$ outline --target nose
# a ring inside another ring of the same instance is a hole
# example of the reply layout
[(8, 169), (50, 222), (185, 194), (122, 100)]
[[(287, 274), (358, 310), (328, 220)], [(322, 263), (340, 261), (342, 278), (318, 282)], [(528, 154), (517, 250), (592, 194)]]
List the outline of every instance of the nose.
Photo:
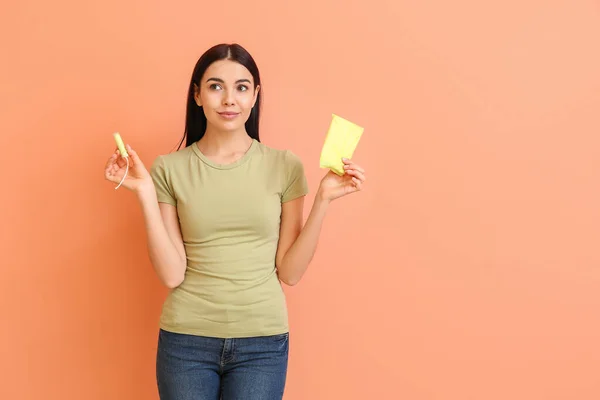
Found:
[(227, 106), (235, 105), (234, 91), (230, 90), (227, 90), (222, 93), (224, 93), (223, 98), (223, 104)]

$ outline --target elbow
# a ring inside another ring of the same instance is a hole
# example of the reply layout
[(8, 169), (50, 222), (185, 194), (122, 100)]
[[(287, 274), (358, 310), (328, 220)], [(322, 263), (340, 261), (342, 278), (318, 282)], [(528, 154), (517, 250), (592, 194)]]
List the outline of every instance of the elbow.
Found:
[(159, 263), (153, 260), (153, 265), (160, 282), (169, 289), (174, 289), (181, 285), (184, 280), (187, 265), (183, 262), (176, 263)]
[(300, 268), (298, 264), (292, 265), (282, 261), (276, 264), (277, 275), (279, 280), (288, 286), (294, 286), (298, 284), (302, 278), (305, 268)]
[(174, 289), (181, 285), (183, 281), (183, 277), (177, 277), (167, 277), (163, 280), (163, 284), (169, 289)]
[(162, 281), (165, 286), (170, 289), (174, 289), (181, 285), (183, 283), (185, 275), (185, 268), (183, 273), (171, 274), (167, 275), (163, 277)]
[(299, 281), (299, 279), (291, 279), (287, 278), (289, 279), (279, 279), (288, 286), (295, 286)]
[(299, 283), (299, 282), (301, 278), (300, 276), (289, 276), (285, 274), (279, 274), (279, 280), (288, 286), (294, 286)]

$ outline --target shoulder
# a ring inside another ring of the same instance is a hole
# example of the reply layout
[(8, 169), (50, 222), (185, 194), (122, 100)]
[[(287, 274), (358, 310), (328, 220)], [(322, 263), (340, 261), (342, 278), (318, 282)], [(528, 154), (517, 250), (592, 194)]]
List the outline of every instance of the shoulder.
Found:
[(302, 168), (303, 164), (301, 159), (296, 153), (291, 150), (287, 149), (280, 149), (273, 147), (269, 146), (259, 142), (258, 144), (258, 148), (262, 155), (267, 158), (271, 159), (275, 162), (284, 167), (293, 169), (298, 167)]
[(281, 185), (281, 201), (284, 203), (302, 196), (308, 194), (308, 184), (303, 164), (301, 158), (294, 152), (288, 149), (278, 149), (261, 144), (259, 147), (260, 150), (266, 157), (271, 159), (270, 166), (272, 172), (277, 171)]
[(151, 170), (155, 171), (159, 170), (163, 170), (173, 168), (183, 163), (184, 165), (189, 160), (189, 156), (192, 151), (191, 145), (187, 147), (182, 148), (173, 152), (164, 154), (160, 154), (154, 158), (151, 166)]

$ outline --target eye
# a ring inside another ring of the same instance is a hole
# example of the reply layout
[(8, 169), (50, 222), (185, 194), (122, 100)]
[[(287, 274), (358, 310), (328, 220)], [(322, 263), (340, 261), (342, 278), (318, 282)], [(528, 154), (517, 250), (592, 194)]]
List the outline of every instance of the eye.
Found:
[(247, 91), (248, 89), (249, 88), (245, 85), (239, 85), (238, 88), (240, 91)]
[(212, 90), (217, 90), (221, 89), (221, 86), (219, 84), (213, 83), (215, 84), (212, 84), (208, 87)]

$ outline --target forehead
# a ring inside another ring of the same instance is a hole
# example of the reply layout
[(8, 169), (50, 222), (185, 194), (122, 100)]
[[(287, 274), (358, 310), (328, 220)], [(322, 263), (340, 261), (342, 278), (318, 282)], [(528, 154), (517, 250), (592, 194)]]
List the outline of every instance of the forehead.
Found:
[(219, 60), (210, 65), (205, 72), (204, 76), (204, 80), (211, 78), (220, 78), (226, 81), (235, 81), (239, 79), (248, 79), (253, 83), (252, 75), (248, 69), (239, 63), (231, 60)]

